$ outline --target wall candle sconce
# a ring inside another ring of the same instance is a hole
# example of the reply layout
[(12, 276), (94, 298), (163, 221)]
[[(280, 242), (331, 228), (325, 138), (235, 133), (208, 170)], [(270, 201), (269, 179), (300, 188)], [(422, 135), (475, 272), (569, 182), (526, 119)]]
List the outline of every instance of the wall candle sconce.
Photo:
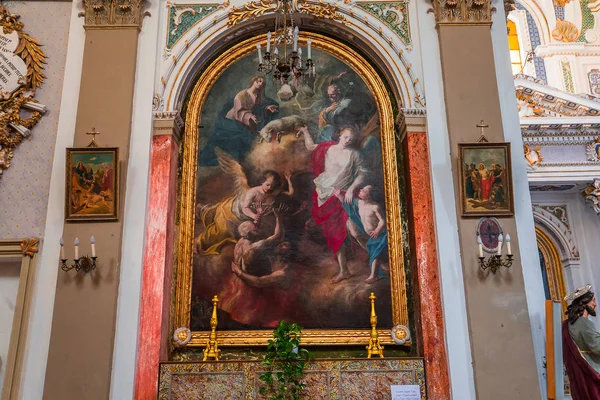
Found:
[(482, 239), (478, 233), (477, 239), (479, 254), (479, 264), (480, 268), (484, 271), (489, 268), (494, 275), (500, 267), (511, 268), (513, 261), (513, 257), (511, 249), (511, 239), (509, 234), (506, 235), (506, 241), (507, 253), (505, 261), (502, 258), (502, 248), (504, 240), (502, 233), (498, 235), (498, 240), (497, 253), (490, 256), (486, 262), (483, 252), (483, 246)]
[(64, 271), (68, 271), (74, 268), (78, 273), (81, 269), (85, 273), (87, 273), (95, 269), (96, 269), (96, 262), (97, 258), (95, 248), (95, 239), (92, 235), (90, 239), (91, 245), (91, 257), (86, 255), (79, 257), (79, 239), (75, 237), (74, 244), (74, 255), (73, 264), (67, 266), (67, 258), (65, 257), (64, 242), (62, 236), (59, 241), (61, 248), (61, 269)]

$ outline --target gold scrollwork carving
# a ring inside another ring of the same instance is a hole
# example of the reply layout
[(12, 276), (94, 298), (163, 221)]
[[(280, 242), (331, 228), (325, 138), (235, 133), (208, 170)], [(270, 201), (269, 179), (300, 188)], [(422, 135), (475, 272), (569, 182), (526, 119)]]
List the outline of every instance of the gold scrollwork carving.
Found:
[(491, 0), (432, 0), (432, 8), (428, 11), (434, 13), (437, 24), (465, 24), (469, 25), (478, 24), (491, 24), (491, 13), (495, 11), (495, 8), (491, 6)]
[[(0, 179), (4, 170), (10, 168), (11, 160), (14, 156), (14, 149), (29, 136), (31, 128), (38, 123), (46, 108), (34, 99), (35, 90), (42, 85), (45, 78), (43, 71), (46, 57), (39, 42), (23, 31), (24, 24), (19, 21), (20, 16), (9, 12), (6, 8), (0, 6), (0, 22), (4, 35), (10, 35), (16, 33), (18, 40), (12, 56), (9, 51), (3, 56), (5, 60), (9, 57), (18, 57), (23, 60), (26, 70), (23, 77), (18, 81), (17, 88), (10, 91), (0, 92)], [(22, 109), (28, 110), (26, 116), (21, 114)], [(3, 62), (8, 64), (9, 60)]]
[(349, 24), (349, 21), (341, 14), (337, 10), (338, 7), (337, 4), (330, 4), (319, 1), (319, 4), (309, 4), (306, 2), (302, 2), (298, 4), (297, 8), (299, 12), (315, 16), (316, 18), (323, 19), (327, 19), (334, 20), (340, 22), (344, 24)]
[[(259, 0), (245, 3), (243, 7), (234, 7), (229, 11), (228, 26), (234, 26), (243, 21), (256, 18), (270, 12), (276, 12), (282, 7), (282, 3), (278, 1), (268, 0)], [(318, 3), (310, 3), (303, 1), (291, 0), (291, 11), (298, 12), (314, 16), (320, 19), (328, 19), (340, 22), (349, 25), (349, 21), (341, 14), (337, 10), (337, 4), (332, 4), (326, 3), (320, 0)]]
[(131, 27), (140, 28), (143, 17), (150, 14), (147, 12), (142, 14), (142, 10), (145, 0), (83, 0), (85, 23), (86, 28), (103, 27), (110, 26)]
[(245, 20), (252, 19), (263, 15), (268, 12), (275, 12), (278, 8), (278, 4), (270, 0), (259, 0), (261, 1), (248, 2), (243, 5), (243, 7), (233, 7), (229, 12), (228, 25), (233, 26)]
[(572, 22), (564, 20), (557, 18), (555, 27), (552, 32), (552, 37), (556, 40), (560, 42), (566, 42), (564, 43), (574, 42), (578, 40), (580, 33), (576, 26)]

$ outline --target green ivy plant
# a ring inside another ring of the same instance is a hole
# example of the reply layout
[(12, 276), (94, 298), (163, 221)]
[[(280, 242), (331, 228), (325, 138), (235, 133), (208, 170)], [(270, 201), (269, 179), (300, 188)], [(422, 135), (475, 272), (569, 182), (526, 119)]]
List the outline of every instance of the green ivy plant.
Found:
[(260, 389), (260, 394), (271, 394), (268, 400), (300, 400), (302, 392), (306, 385), (300, 381), (304, 373), (305, 366), (310, 356), (308, 350), (299, 348), (301, 337), (302, 327), (295, 323), (289, 324), (284, 321), (280, 321), (273, 332), (273, 339), (269, 340), (265, 357), (263, 364), (268, 367), (268, 371), (261, 375), (259, 379), (266, 383)]

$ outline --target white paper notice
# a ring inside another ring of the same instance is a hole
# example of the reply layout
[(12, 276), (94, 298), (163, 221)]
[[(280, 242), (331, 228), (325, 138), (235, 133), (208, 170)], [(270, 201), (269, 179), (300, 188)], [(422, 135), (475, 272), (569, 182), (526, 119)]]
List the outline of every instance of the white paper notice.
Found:
[(392, 400), (421, 400), (420, 385), (391, 385), (391, 390)]

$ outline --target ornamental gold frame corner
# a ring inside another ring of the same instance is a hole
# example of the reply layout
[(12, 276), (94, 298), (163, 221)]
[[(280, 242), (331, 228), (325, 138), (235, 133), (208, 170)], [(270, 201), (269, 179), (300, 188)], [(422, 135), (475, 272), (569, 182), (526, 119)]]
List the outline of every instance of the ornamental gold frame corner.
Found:
[[(358, 53), (349, 47), (329, 37), (314, 33), (304, 33), (299, 42), (306, 44), (307, 39), (311, 39), (313, 48), (325, 50), (345, 63), (361, 76), (374, 95), (380, 115), (383, 167), (389, 243), (390, 277), (390, 288), (392, 296), (392, 325), (409, 325), (403, 243), (401, 204), (396, 154), (399, 147), (394, 134), (394, 118), (391, 100), (384, 82), (371, 65)], [(180, 218), (175, 283), (174, 315), (171, 334), (179, 327), (190, 328), (191, 291), (193, 263), (194, 219), (199, 130), (202, 107), (211, 87), (225, 70), (238, 60), (256, 50), (257, 43), (263, 42), (267, 39), (266, 33), (243, 41), (225, 51), (205, 69), (193, 88), (187, 110), (185, 125), (180, 197), (178, 208)], [(370, 329), (303, 329), (303, 343), (307, 345), (363, 345), (369, 342)], [(272, 336), (272, 330), (218, 331), (219, 346), (263, 346)], [(193, 331), (188, 347), (205, 346), (210, 331)], [(381, 344), (394, 344), (391, 334), (391, 327), (379, 327), (378, 332)], [(370, 319), (365, 315), (365, 327)]]

